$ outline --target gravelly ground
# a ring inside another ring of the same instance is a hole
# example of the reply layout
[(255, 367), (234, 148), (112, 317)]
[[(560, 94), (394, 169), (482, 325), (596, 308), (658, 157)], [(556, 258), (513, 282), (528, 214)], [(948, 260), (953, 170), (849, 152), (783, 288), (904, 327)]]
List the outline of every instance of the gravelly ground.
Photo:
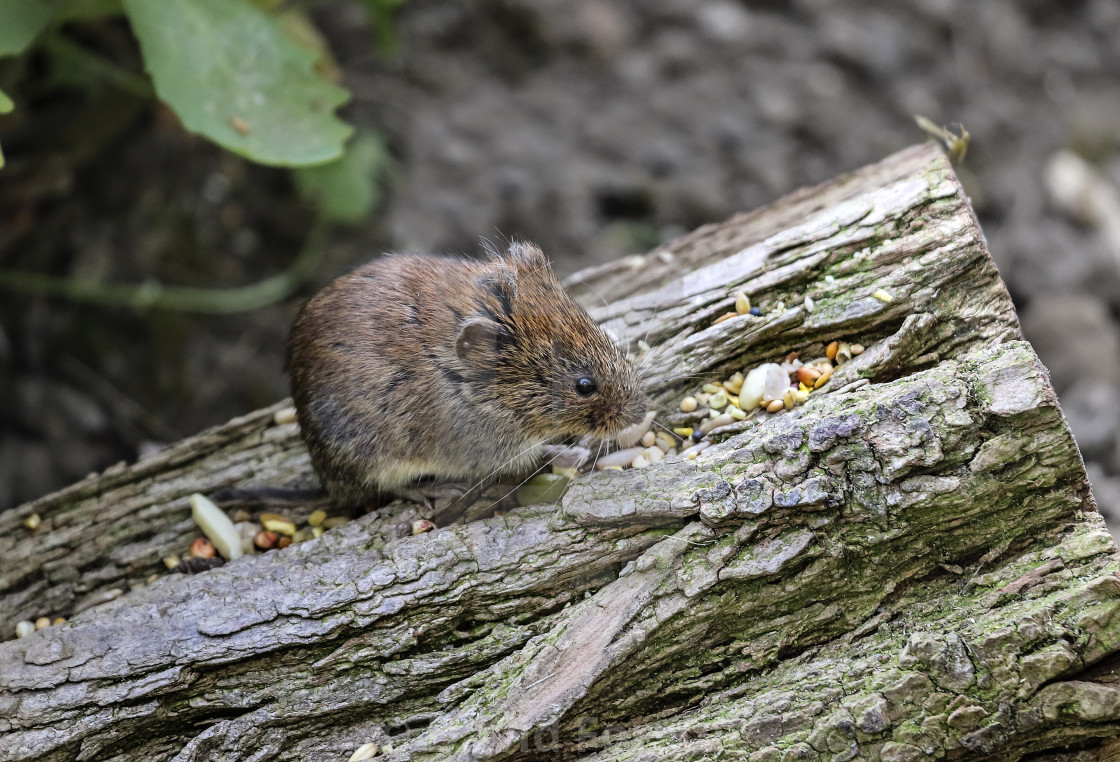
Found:
[[(395, 161), (386, 203), (370, 223), (334, 236), (320, 281), (387, 247), (450, 251), (475, 251), (480, 237), (517, 236), (539, 241), (566, 271), (636, 250), (871, 161), (922, 138), (911, 115), (964, 124), (974, 137), (962, 174), (998, 264), (1020, 308), (1025, 330), (1049, 368), (1081, 445), (1103, 508), (1120, 511), (1120, 241), (1108, 238), (1108, 195), (1120, 187), (1120, 7), (1114, 0), (1076, 2), (931, 0), (888, 3), (812, 0), (790, 3), (681, 0), (484, 0), (474, 4), (410, 0), (399, 22), (400, 56), (391, 62), (373, 55), (360, 12), (340, 1), (319, 14), (355, 95), (348, 117), (387, 136)], [(144, 443), (185, 435), (283, 395), (282, 341), (296, 301), (248, 315), (206, 319), (71, 307), (4, 295), (0, 305), (0, 506), (27, 499), (129, 454)], [(248, 282), (274, 271), (293, 255), (310, 214), (295, 201), (283, 173), (251, 167), (183, 135), (159, 118), (145, 121), (105, 158), (73, 171), (57, 190), (36, 199), (34, 222), (0, 232), (0, 264), (131, 279), (157, 277), (178, 282)], [(1062, 204), (1047, 184), (1047, 167), (1062, 150), (1082, 156), (1101, 184)], [(0, 185), (0, 220), (18, 217)]]

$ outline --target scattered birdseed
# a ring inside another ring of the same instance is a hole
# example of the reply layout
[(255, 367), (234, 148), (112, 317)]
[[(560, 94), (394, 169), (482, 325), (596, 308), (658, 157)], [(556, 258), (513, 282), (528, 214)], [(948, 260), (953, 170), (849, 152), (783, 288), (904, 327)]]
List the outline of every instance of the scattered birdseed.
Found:
[(850, 345), (850, 351), (853, 356), (857, 356), (861, 354), (865, 351), (865, 347), (861, 344), (856, 344)]
[(784, 402), (780, 399), (774, 399), (769, 402), (766, 408), (767, 412), (774, 413), (784, 409)]
[[(292, 537), (284, 536), (279, 536), (276, 545), (276, 549), (282, 549), (287, 547), (292, 544), (293, 540)], [(322, 527), (313, 527), (311, 530), (313, 536), (316, 537), (320, 536), (323, 531)]]
[(326, 519), (321, 526), (326, 530), (348, 523), (350, 519), (344, 516), (334, 516)]
[(24, 519), (23, 523), (26, 528), (33, 531), (39, 527), (41, 522), (41, 518), (38, 513), (32, 513)]
[(687, 438), (693, 435), (693, 431), (694, 431), (692, 427), (678, 427), (673, 429), (673, 433), (683, 438)]
[(883, 289), (879, 289), (874, 292), (873, 297), (885, 303), (889, 303), (895, 300), (893, 296)]
[(643, 448), (632, 447), (620, 450), (606, 455), (599, 458), (596, 464), (596, 470), (602, 470), (616, 466), (622, 466), (628, 464), (641, 453)]
[(23, 638), (35, 632), (35, 625), (33, 622), (26, 620), (18, 621), (15, 627), (15, 633), (17, 638)]
[(831, 341), (826, 348), (825, 352), (826, 356), (830, 361), (835, 359), (840, 346), (838, 341)]
[(831, 376), (833, 371), (831, 367), (829, 367), (822, 372), (820, 376), (814, 384), (814, 389), (819, 388), (824, 385), (828, 381)]
[(349, 758), (347, 762), (360, 762), (371, 759), (378, 754), (378, 746), (374, 743), (367, 743), (358, 747)]
[(271, 550), (277, 546), (280, 536), (276, 533), (267, 529), (257, 532), (253, 538), (253, 545), (263, 551)]
[[(67, 621), (65, 617), (58, 616), (60, 617), (55, 617), (52, 621), (52, 625), (57, 625), (65, 623)], [(157, 576), (159, 575), (154, 575)]]
[(50, 626), (51, 622), (49, 617), (43, 616), (35, 620), (34, 625), (36, 630), (40, 630)]
[(624, 429), (615, 435), (615, 440), (621, 447), (626, 448), (635, 446), (650, 429), (652, 422), (656, 415), (656, 411), (649, 411), (640, 422)]
[(753, 316), (761, 316), (763, 311), (758, 307), (750, 307), (749, 314)]
[(681, 452), (682, 457), (689, 460), (695, 459), (701, 452), (711, 445), (711, 441), (703, 441), (686, 449)]
[(814, 312), (815, 306), (814, 300), (811, 297), (806, 295), (804, 298), (804, 306), (806, 311), (810, 313)]
[(697, 407), (697, 401), (695, 397), (691, 396), (687, 396), (682, 401), (680, 405), (681, 412), (693, 412)]
[(175, 568), (180, 562), (180, 558), (176, 555), (170, 555), (163, 558), (163, 562), (168, 570)]
[(243, 555), (239, 533), (233, 523), (227, 515), (211, 501), (199, 493), (193, 493), (189, 499), (192, 509), (192, 516), (195, 522), (214, 545), (217, 550), (225, 559), (232, 560), (238, 558)]
[(802, 366), (797, 369), (796, 373), (798, 382), (808, 387), (812, 386), (820, 376), (821, 372), (815, 368), (808, 366)]
[(633, 459), (630, 464), (630, 467), (636, 469), (643, 468), (650, 465), (649, 460), (643, 455), (639, 455)]
[(751, 304), (749, 298), (743, 291), (736, 292), (735, 305), (736, 312), (741, 315), (751, 313)]
[(741, 313), (734, 312), (730, 312), (724, 314), (717, 318), (713, 321), (712, 325), (716, 325), (732, 318), (739, 317)]
[(296, 529), (294, 522), (287, 518), (277, 514), (267, 513), (263, 513), (259, 516), (261, 525), (266, 529), (279, 534), (291, 536), (295, 533)]
[(730, 406), (728, 409), (728, 415), (730, 415), (732, 419), (737, 420), (744, 420), (747, 416), (746, 412), (737, 406)]
[(212, 542), (204, 537), (197, 537), (191, 542), (188, 553), (191, 557), (200, 558), (213, 558), (216, 554), (215, 548)]
[(703, 422), (700, 428), (701, 433), (705, 435), (716, 429), (730, 424), (734, 422), (734, 418), (729, 414), (723, 414), (709, 419)]
[(709, 407), (713, 410), (721, 410), (729, 404), (728, 396), (724, 390), (720, 389), (720, 391), (712, 395), (709, 401)]
[(308, 525), (312, 527), (317, 527), (323, 524), (327, 517), (326, 511), (318, 509), (311, 513), (308, 519)]
[(293, 406), (289, 406), (275, 412), (273, 418), (274, 424), (278, 425), (282, 425), (294, 423), (298, 421), (296, 408)]
[(420, 519), (418, 520), (414, 520), (411, 524), (411, 531), (413, 536), (432, 531), (437, 528), (435, 523), (426, 519)]
[(657, 443), (657, 435), (652, 431), (647, 431), (642, 437), (640, 441), (643, 446), (647, 448), (652, 447)]

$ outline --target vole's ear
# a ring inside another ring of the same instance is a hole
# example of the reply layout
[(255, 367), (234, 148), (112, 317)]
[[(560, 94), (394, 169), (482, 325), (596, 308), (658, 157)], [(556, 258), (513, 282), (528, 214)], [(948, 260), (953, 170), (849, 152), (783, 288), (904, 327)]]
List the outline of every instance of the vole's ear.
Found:
[(534, 244), (527, 242), (515, 242), (509, 246), (509, 259), (520, 269), (533, 271), (551, 268), (549, 260), (541, 249)]
[(459, 359), (478, 370), (493, 370), (498, 358), (500, 348), (504, 342), (508, 340), (508, 336), (503, 328), (496, 323), (485, 318), (476, 317), (469, 319), (462, 324), (456, 340), (456, 352)]

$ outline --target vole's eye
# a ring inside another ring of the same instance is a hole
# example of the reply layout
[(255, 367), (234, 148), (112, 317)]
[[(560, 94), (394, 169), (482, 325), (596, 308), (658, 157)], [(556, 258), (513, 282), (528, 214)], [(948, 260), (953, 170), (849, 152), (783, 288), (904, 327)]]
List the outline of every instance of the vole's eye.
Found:
[(597, 383), (592, 377), (580, 377), (575, 383), (575, 387), (578, 394), (585, 397), (594, 393), (597, 389)]

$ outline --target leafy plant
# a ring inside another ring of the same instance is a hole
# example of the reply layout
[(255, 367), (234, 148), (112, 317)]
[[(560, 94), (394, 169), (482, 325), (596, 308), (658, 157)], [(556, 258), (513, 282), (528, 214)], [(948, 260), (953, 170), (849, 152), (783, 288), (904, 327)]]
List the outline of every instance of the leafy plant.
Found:
[(348, 90), (324, 80), (314, 69), (321, 52), (307, 48), (286, 32), (276, 13), (269, 13), (248, 0), (127, 0), (99, 2), (32, 0), (0, 0), (0, 56), (20, 55), (52, 24), (90, 15), (124, 13), (140, 45), (146, 67), (159, 97), (177, 114), (185, 128), (255, 162), (290, 167), (320, 164), (339, 158), (352, 129), (333, 113), (349, 96)]

